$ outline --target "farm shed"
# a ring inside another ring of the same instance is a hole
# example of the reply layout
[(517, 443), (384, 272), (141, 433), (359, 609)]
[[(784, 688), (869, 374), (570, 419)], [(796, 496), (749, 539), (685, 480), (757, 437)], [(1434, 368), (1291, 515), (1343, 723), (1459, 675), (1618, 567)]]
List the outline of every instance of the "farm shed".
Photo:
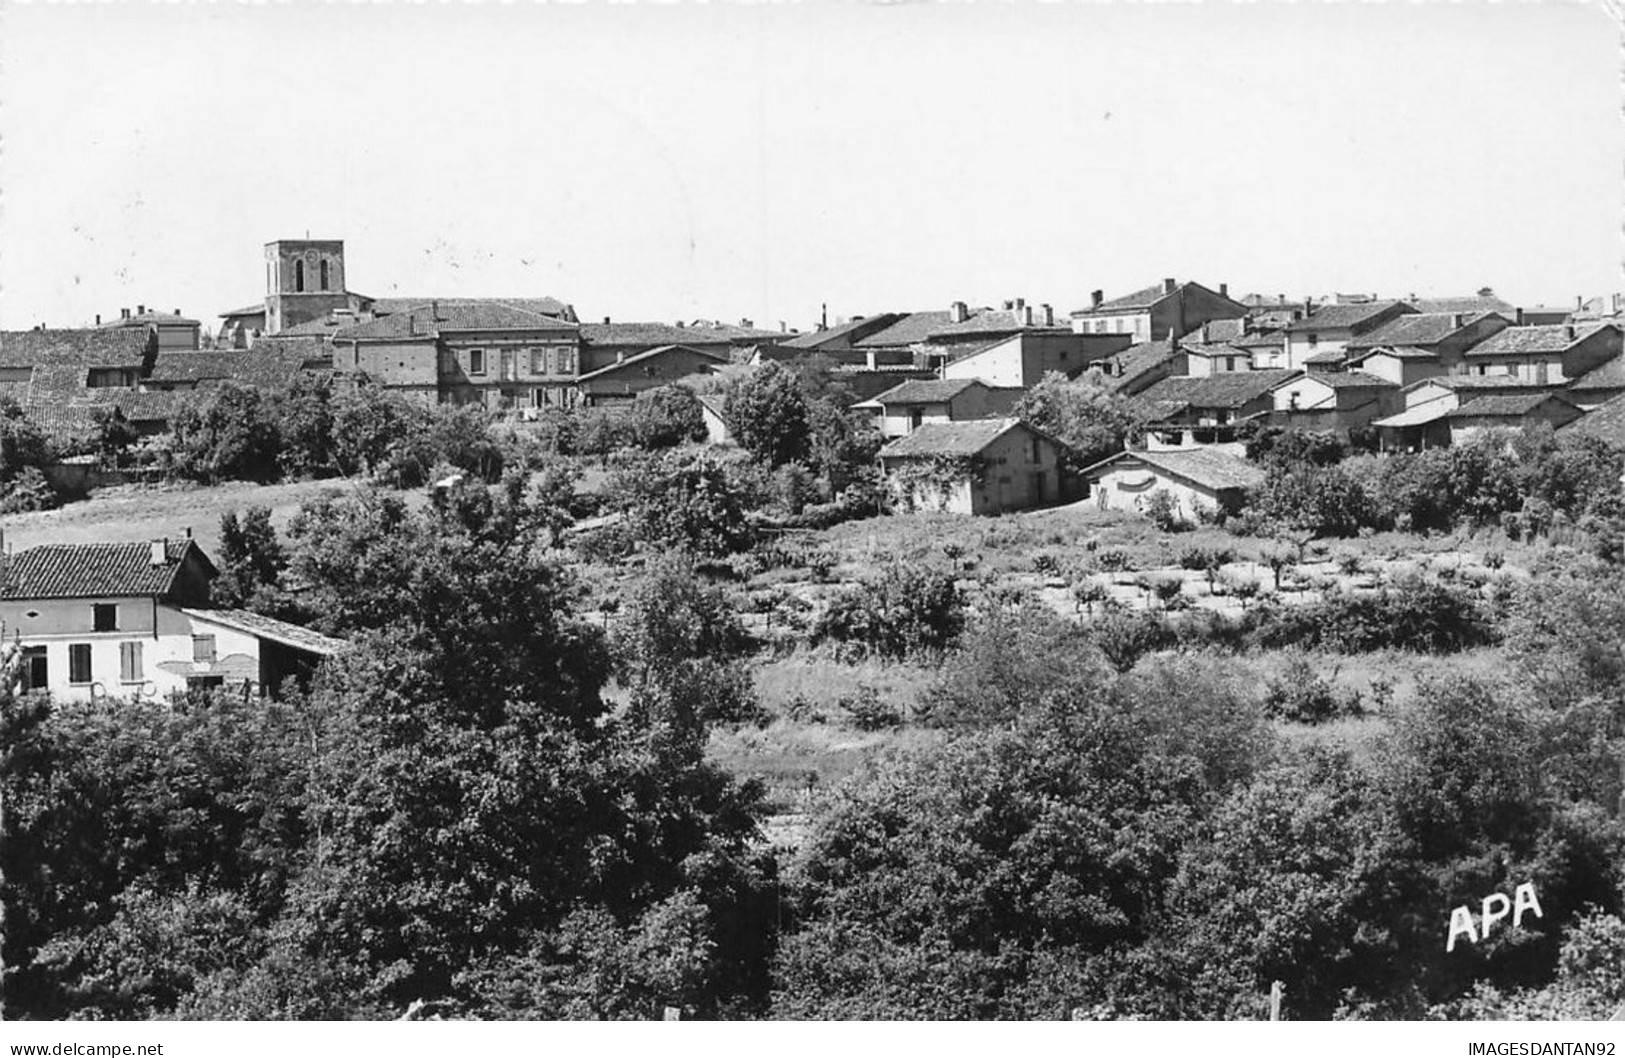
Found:
[(1242, 505), (1245, 491), (1263, 483), (1265, 471), (1239, 457), (1207, 448), (1181, 451), (1123, 451), (1083, 471), (1099, 509), (1145, 512), (1149, 498), (1160, 490), (1170, 496), (1176, 518), (1195, 523), (1200, 511), (1234, 511)]

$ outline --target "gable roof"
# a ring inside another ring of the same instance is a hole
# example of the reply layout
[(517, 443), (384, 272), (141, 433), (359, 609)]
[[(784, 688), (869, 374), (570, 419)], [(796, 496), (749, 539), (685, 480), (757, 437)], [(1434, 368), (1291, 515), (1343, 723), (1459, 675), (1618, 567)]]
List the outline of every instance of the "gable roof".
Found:
[(289, 385), (306, 366), (306, 357), (302, 352), (259, 348), (251, 351), (182, 352), (158, 354), (148, 381), (159, 384), (200, 383), (215, 381), (230, 381), (262, 387), (281, 387)]
[(1350, 349), (1374, 347), (1378, 345), (1421, 346), (1438, 344), (1456, 332), (1485, 318), (1489, 313), (1418, 312), (1404, 315), (1384, 323), (1364, 334), (1351, 339), (1347, 344)]
[(921, 404), (946, 402), (972, 387), (978, 387), (986, 385), (975, 379), (933, 379), (929, 380), (908, 380), (871, 398), (868, 402), (876, 405), (895, 404)]
[(1448, 412), (1445, 417), (1451, 419), (1486, 417), (1523, 417), (1547, 401), (1554, 401), (1577, 412), (1577, 408), (1554, 393), (1528, 393), (1524, 394), (1491, 394), (1474, 397)]
[(1471, 296), (1432, 298), (1405, 298), (1405, 302), (1424, 314), (1439, 313), (1458, 313), (1481, 314), (1492, 313), (1512, 315), (1517, 311), (1513, 305), (1493, 295), (1475, 295)]
[(1408, 393), (1427, 386), (1436, 386), (1452, 391), (1482, 389), (1549, 391), (1555, 389), (1554, 385), (1528, 382), (1511, 375), (1498, 374), (1494, 375), (1440, 375), (1418, 380), (1405, 386), (1402, 391)]
[(1347, 357), (1343, 350), (1325, 350), (1304, 358), (1302, 363), (1309, 364), (1342, 364)]
[(930, 338), (951, 338), (959, 336), (975, 337), (986, 334), (1012, 333), (1033, 331), (1046, 333), (1051, 332), (1071, 333), (1070, 323), (1044, 323), (1035, 311), (1033, 323), (1026, 322), (1025, 311), (984, 309), (978, 311), (959, 323), (949, 323), (931, 333)]
[(1349, 304), (1331, 304), (1320, 307), (1307, 317), (1287, 324), (1285, 330), (1292, 333), (1345, 329), (1373, 326), (1381, 322), (1397, 307), (1405, 314), (1415, 311), (1408, 305), (1397, 301), (1389, 300)]
[(150, 311), (133, 315), (112, 319), (99, 325), (104, 329), (127, 327), (136, 327), (150, 324), (178, 326), (201, 326), (200, 321), (182, 316), (178, 313), (168, 314), (156, 311)]
[(566, 319), (571, 310), (568, 305), (552, 297), (531, 298), (527, 297), (504, 298), (432, 297), (410, 297), (394, 296), (373, 298), (355, 295), (361, 301), (377, 316), (392, 315), (430, 306), (437, 303), (443, 308), (449, 308), (490, 304), (507, 306), (534, 313)]
[(347, 646), (347, 641), (325, 635), (308, 628), (242, 609), (207, 609), (182, 607), (180, 611), (191, 617), (216, 624), (265, 639), (308, 653), (323, 656), (332, 656)]
[(912, 433), (888, 443), (878, 454), (882, 457), (970, 456), (981, 452), (1006, 432), (1019, 427), (1048, 437), (1015, 417), (998, 418), (942, 423), (929, 423), (916, 428)]
[[(859, 340), (854, 345), (860, 348), (905, 346), (925, 341), (931, 334), (940, 332), (943, 328), (952, 325), (951, 313), (946, 310), (908, 313), (887, 328)], [(990, 310), (979, 308), (966, 310), (972, 315)]]
[(1596, 438), (1618, 447), (1625, 447), (1625, 393), (1611, 399), (1595, 408), (1581, 418), (1558, 428), (1567, 436), (1573, 435)]
[(199, 561), (211, 576), (218, 571), (190, 538), (165, 541), (165, 561), (158, 566), (151, 562), (151, 543), (54, 544), (31, 547), (7, 558), (0, 579), (0, 599), (31, 599), (139, 596), (166, 597), (173, 589), (186, 561)]
[(433, 338), (447, 332), (480, 331), (577, 331), (576, 324), (527, 309), (494, 300), (464, 300), (458, 302), (421, 305), (338, 329), (333, 336), (341, 340), (389, 340)]
[(1174, 343), (1168, 340), (1161, 340), (1134, 344), (1116, 353), (1098, 357), (1089, 362), (1094, 365), (1109, 364), (1118, 369), (1114, 373), (1105, 374), (1107, 385), (1115, 391), (1128, 387), (1171, 361), (1176, 353)]
[(226, 319), (243, 316), (264, 315), (266, 311), (265, 303), (261, 301), (244, 307), (227, 311), (219, 314), (219, 318)]
[(112, 406), (107, 404), (24, 403), (19, 406), (24, 419), (39, 430), (54, 448), (61, 449), (88, 443), (94, 439), (98, 428), (96, 417), (98, 412), (110, 410)]
[(1163, 379), (1153, 384), (1143, 395), (1147, 400), (1169, 400), (1182, 401), (1197, 408), (1232, 408), (1242, 406), (1267, 394), (1280, 382), (1302, 374), (1293, 369), (1271, 369), (1273, 370), (1227, 372), (1209, 376), (1178, 376)]
[(69, 364), (103, 368), (144, 367), (149, 350), (157, 348), (155, 336), (146, 328), (115, 327), (111, 328), (55, 329), (0, 332), (0, 366), (26, 366), (46, 364)]
[(1614, 357), (1580, 377), (1569, 385), (1568, 389), (1582, 392), (1615, 389), (1625, 389), (1625, 357)]
[(1589, 338), (1602, 329), (1615, 326), (1606, 322), (1589, 326), (1578, 326), (1558, 324), (1515, 327), (1508, 327), (1466, 351), (1465, 356), (1482, 356), (1560, 353)]
[(1364, 349), (1353, 353), (1348, 359), (1349, 365), (1357, 365), (1374, 356), (1385, 355), (1404, 360), (1416, 360), (1439, 361), (1439, 356), (1436, 351), (1410, 346), (1383, 346)]
[(1099, 305), (1075, 310), (1069, 314), (1073, 317), (1084, 317), (1096, 315), (1149, 310), (1165, 299), (1176, 296), (1189, 288), (1199, 289), (1217, 298), (1222, 298), (1245, 310), (1248, 306), (1190, 280), (1174, 284), (1173, 289), (1169, 291), (1167, 282), (1160, 282), (1146, 288), (1103, 302)]
[(1347, 389), (1399, 389), (1398, 384), (1387, 379), (1357, 370), (1340, 372), (1321, 372), (1304, 374), (1301, 379), (1288, 377), (1277, 383), (1272, 389), (1278, 388), (1299, 381), (1311, 381), (1325, 385), (1334, 390)]
[(781, 343), (785, 347), (807, 350), (816, 349), (832, 343), (840, 343), (855, 335), (859, 338), (868, 333), (874, 333), (887, 327), (902, 317), (899, 313), (880, 313), (862, 319), (852, 320), (840, 325), (795, 336)]
[(1213, 448), (1194, 448), (1186, 450), (1164, 451), (1125, 451), (1117, 453), (1086, 469), (1084, 475), (1093, 478), (1099, 470), (1127, 459), (1138, 460), (1158, 470), (1209, 489), (1218, 490), (1257, 487), (1267, 478), (1264, 470), (1240, 457)]
[(728, 357), (711, 350), (684, 345), (668, 344), (628, 356), (624, 359), (579, 376), (575, 381), (578, 383), (591, 381), (658, 357), (662, 357), (677, 351), (685, 351), (720, 364), (729, 363)]
[(702, 328), (681, 327), (657, 322), (612, 322), (608, 323), (585, 323), (578, 326), (583, 344), (594, 345), (636, 345), (665, 346), (680, 345), (692, 348), (699, 345), (732, 344), (732, 336)]

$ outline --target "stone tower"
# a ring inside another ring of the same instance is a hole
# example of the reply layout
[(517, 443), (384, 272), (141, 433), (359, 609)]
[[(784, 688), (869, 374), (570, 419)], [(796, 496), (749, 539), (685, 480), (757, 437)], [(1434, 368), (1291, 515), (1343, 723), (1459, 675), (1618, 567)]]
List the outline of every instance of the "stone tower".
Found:
[(343, 240), (284, 239), (267, 243), (265, 249), (267, 283), (266, 298), (266, 333), (275, 334), (298, 324), (323, 317), (335, 309), (347, 307), (348, 301), (345, 288)]

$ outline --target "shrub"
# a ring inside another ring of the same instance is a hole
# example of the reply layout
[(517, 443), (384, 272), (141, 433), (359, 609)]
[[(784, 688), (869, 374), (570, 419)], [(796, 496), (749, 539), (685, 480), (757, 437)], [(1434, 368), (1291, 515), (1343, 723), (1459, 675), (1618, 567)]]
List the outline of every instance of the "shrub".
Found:
[(51, 509), (60, 504), (58, 495), (39, 467), (26, 465), (9, 480), (0, 483), (0, 513), (10, 514)]
[(1112, 668), (1121, 673), (1131, 670), (1144, 654), (1172, 645), (1174, 635), (1165, 623), (1155, 615), (1140, 611), (1130, 611), (1120, 607), (1107, 607), (1102, 616), (1090, 625), (1090, 637)]
[(950, 573), (914, 564), (893, 563), (879, 576), (839, 595), (821, 617), (814, 631), (814, 641), (834, 641), (862, 653), (894, 658), (941, 652), (958, 636), (964, 621), (962, 596)]
[(883, 700), (873, 686), (863, 683), (855, 694), (842, 696), (836, 704), (849, 718), (853, 727), (860, 731), (871, 732), (898, 727), (903, 723), (904, 717), (902, 710), (892, 702)]
[(1362, 715), (1363, 710), (1358, 692), (1343, 696), (1306, 659), (1293, 660), (1279, 677), (1271, 677), (1266, 681), (1265, 706), (1271, 715), (1287, 721), (1317, 724), (1341, 717)]

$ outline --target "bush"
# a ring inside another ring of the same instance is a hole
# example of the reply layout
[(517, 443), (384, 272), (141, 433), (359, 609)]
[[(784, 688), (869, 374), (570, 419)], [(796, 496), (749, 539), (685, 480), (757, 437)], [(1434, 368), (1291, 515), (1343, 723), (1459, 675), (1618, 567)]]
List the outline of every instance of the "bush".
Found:
[(1264, 705), (1271, 715), (1287, 721), (1315, 724), (1346, 716), (1362, 716), (1363, 710), (1358, 691), (1343, 696), (1304, 658), (1293, 660), (1280, 676), (1267, 679)]
[(51, 509), (59, 505), (59, 497), (41, 469), (35, 466), (28, 466), (21, 469), (14, 477), (0, 484), (0, 513), (12, 514)]
[(1144, 654), (1172, 645), (1175, 637), (1165, 622), (1153, 614), (1141, 611), (1131, 611), (1115, 606), (1108, 606), (1100, 617), (1089, 626), (1090, 637), (1111, 667), (1120, 673), (1130, 671)]
[(814, 628), (814, 641), (833, 641), (861, 653), (892, 658), (936, 654), (947, 648), (959, 634), (964, 623), (963, 600), (951, 573), (913, 564), (893, 563), (878, 578), (872, 578), (836, 598)]
[(895, 728), (903, 723), (904, 717), (902, 709), (892, 702), (883, 700), (873, 686), (863, 683), (855, 694), (843, 696), (835, 703), (850, 719), (852, 726), (860, 731), (870, 732)]
[(632, 440), (645, 449), (671, 448), (687, 442), (705, 440), (706, 430), (701, 405), (694, 393), (685, 387), (668, 385), (648, 390), (636, 396), (627, 418), (626, 427)]

